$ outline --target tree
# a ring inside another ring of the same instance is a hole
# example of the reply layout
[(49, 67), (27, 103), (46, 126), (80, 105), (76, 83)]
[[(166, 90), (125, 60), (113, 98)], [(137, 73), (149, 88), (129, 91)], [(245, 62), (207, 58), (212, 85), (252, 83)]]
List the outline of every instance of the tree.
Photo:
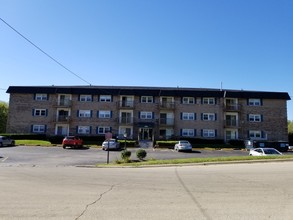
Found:
[(5, 102), (0, 101), (0, 133), (4, 133), (6, 132), (6, 128), (8, 113), (8, 104)]
[(288, 133), (293, 133), (293, 121), (288, 120)]

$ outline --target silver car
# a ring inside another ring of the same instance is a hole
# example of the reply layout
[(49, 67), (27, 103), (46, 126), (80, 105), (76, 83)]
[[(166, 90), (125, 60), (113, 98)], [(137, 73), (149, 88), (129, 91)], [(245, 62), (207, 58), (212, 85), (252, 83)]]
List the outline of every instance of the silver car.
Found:
[(0, 147), (7, 146), (14, 146), (15, 145), (15, 141), (12, 139), (8, 137), (4, 136), (0, 136)]
[(181, 140), (177, 142), (174, 147), (174, 150), (179, 152), (180, 151), (192, 151), (192, 146), (189, 141), (183, 140)]
[(251, 149), (249, 152), (249, 155), (252, 156), (267, 156), (282, 155), (282, 153), (277, 150), (273, 148), (253, 148), (255, 149)]
[(105, 150), (119, 150), (121, 149), (120, 144), (116, 139), (111, 139), (109, 140), (105, 140), (102, 144), (102, 149)]

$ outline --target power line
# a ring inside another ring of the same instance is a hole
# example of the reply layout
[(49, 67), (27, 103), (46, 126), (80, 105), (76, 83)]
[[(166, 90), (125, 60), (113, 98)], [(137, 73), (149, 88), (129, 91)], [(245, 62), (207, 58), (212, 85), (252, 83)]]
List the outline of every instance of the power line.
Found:
[(65, 66), (54, 58), (39, 47), (31, 41), (26, 37), (23, 35), (9, 24), (4, 20), (0, 17), (0, 20), (5, 24), (19, 35), (28, 42), (44, 54), (56, 63), (69, 72), (83, 81), (88, 84), (91, 85), (91, 83), (90, 83), (81, 77), (77, 74), (72, 71)]

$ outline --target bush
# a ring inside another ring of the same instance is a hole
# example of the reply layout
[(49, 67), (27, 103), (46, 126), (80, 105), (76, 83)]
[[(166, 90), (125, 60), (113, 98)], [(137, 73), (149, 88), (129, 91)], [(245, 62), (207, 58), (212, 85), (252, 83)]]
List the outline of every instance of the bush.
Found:
[(131, 151), (125, 150), (124, 149), (121, 153), (121, 159), (122, 157), (123, 161), (128, 162), (130, 161), (131, 153)]
[(139, 160), (143, 160), (147, 155), (147, 152), (143, 149), (139, 149), (136, 153), (136, 155)]

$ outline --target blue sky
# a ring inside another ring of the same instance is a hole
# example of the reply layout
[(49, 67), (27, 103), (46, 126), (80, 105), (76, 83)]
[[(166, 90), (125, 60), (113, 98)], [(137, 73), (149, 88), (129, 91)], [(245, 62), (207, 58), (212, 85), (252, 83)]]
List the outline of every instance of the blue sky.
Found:
[[(0, 20), (0, 100), (8, 102), (9, 96), (6, 91), (9, 86), (52, 85), (104, 85), (127, 86), (146, 86), (214, 88), (285, 92), (293, 95), (293, 0), (83, 0), (0, 0), (0, 17), (36, 45), (74, 73), (83, 78), (80, 79), (57, 64), (25, 40)], [(293, 121), (293, 101), (288, 101), (288, 119)]]

